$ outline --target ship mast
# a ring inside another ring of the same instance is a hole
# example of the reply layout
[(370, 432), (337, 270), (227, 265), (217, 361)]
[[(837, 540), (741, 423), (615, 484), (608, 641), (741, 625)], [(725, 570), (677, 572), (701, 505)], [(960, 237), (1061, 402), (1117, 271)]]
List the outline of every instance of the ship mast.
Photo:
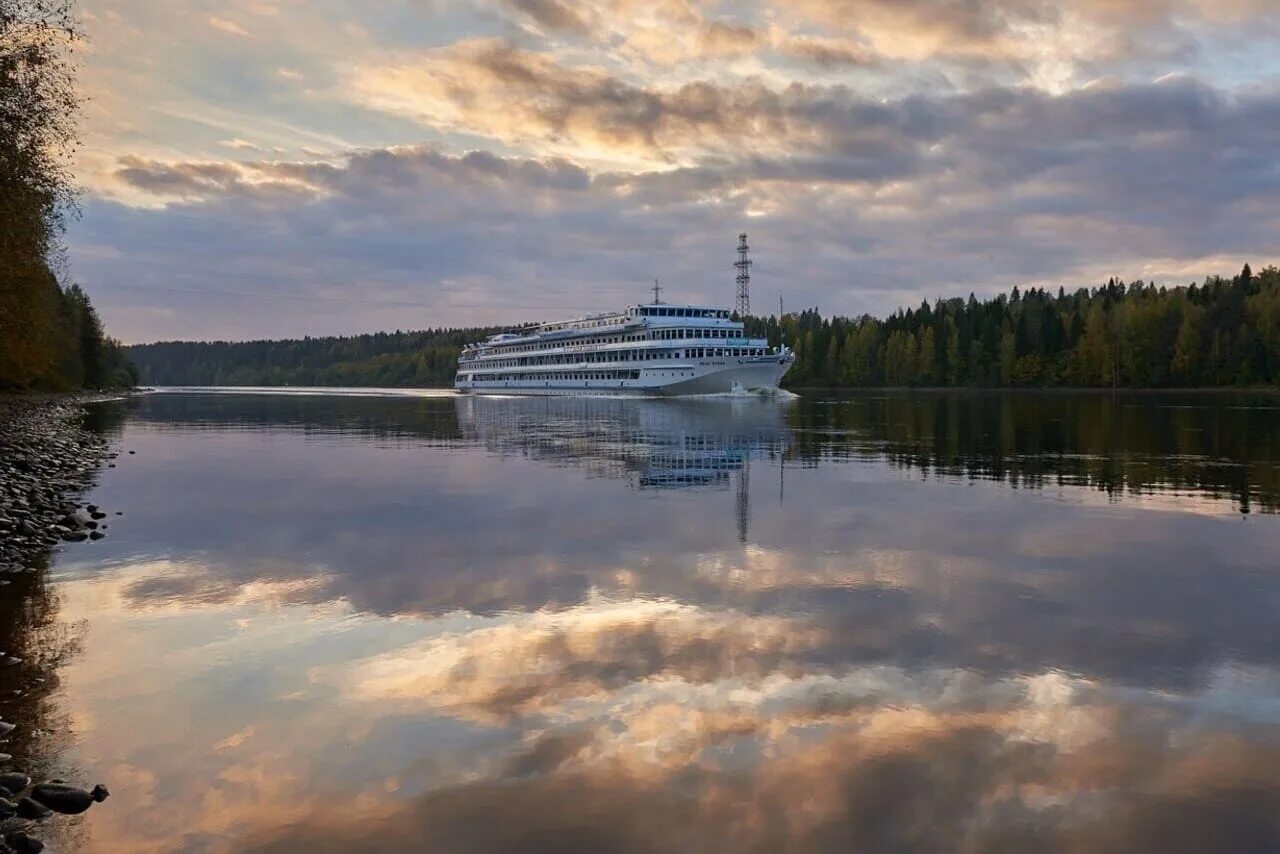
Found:
[(659, 280), (655, 278), (652, 290), (654, 295), (653, 300), (653, 304), (661, 304), (660, 294), (663, 289), (659, 286)]

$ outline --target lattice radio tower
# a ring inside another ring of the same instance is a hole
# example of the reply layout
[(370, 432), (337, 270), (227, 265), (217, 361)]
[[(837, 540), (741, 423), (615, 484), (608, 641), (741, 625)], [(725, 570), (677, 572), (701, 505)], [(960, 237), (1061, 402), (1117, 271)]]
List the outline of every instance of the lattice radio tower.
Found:
[(736, 314), (740, 317), (750, 316), (750, 299), (749, 290), (751, 261), (749, 255), (749, 249), (746, 233), (740, 233), (737, 250), (738, 258), (734, 265), (737, 269), (737, 293), (735, 307)]

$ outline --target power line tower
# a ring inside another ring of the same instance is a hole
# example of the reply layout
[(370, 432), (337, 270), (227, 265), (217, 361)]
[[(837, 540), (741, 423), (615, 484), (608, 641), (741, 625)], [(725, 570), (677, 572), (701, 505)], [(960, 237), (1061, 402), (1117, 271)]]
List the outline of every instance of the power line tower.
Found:
[(737, 250), (738, 258), (734, 265), (737, 269), (737, 293), (735, 307), (736, 314), (740, 317), (747, 317), (750, 313), (750, 301), (749, 290), (751, 261), (749, 255), (749, 249), (746, 233), (740, 233)]

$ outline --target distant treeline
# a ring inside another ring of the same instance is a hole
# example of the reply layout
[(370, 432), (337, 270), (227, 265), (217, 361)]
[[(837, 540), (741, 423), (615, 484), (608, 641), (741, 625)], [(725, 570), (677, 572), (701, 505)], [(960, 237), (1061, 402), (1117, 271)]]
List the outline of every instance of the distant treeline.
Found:
[(70, 51), (79, 38), (70, 0), (0, 0), (0, 390), (99, 388), (134, 384), (134, 376), (120, 346), (106, 336), (85, 292), (75, 284), (61, 285), (49, 261), (57, 257), (65, 216), (74, 206), (75, 190), (67, 167), (75, 142), (75, 114), (79, 103)]
[(816, 309), (777, 318), (749, 318), (750, 334), (767, 336), (773, 345), (783, 340), (796, 350), (797, 361), (785, 380), (788, 386), (965, 386), (1184, 387), (1280, 384), (1280, 270), (1271, 266), (1255, 275), (1247, 264), (1235, 278), (1210, 277), (1201, 285), (1166, 288), (1138, 281), (1127, 284), (1114, 280), (1099, 288), (1053, 293), (1035, 288), (985, 300), (956, 298), (899, 311), (883, 321), (872, 317), (824, 319)]
[[(1235, 278), (1210, 277), (1201, 285), (1167, 288), (1138, 281), (1126, 284), (1113, 279), (1100, 288), (1053, 293), (1035, 288), (987, 299), (951, 299), (897, 312), (888, 318), (823, 318), (816, 309), (778, 317), (746, 319), (751, 334), (794, 347), (798, 359), (785, 380), (789, 387), (946, 386), (995, 387), (1189, 387), (1280, 384), (1280, 270), (1271, 266), (1255, 275), (1247, 265)], [(450, 386), (461, 346), (500, 330), (493, 327), (238, 343), (164, 342), (127, 348), (146, 385)]]
[(345, 337), (325, 337), (272, 341), (226, 342), (163, 342), (129, 347), (129, 356), (138, 368), (142, 384), (163, 385), (447, 387), (452, 385), (459, 351), (463, 345), (501, 330), (486, 328), (470, 328), (368, 334)]

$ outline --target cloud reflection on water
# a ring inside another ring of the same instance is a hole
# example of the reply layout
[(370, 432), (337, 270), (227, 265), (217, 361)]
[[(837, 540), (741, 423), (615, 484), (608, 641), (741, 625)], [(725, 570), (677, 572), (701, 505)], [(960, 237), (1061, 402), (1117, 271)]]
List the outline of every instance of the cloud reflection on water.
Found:
[[(1280, 683), (1270, 562), (1280, 539), (1273, 518), (1153, 511), (1123, 496), (1110, 503), (1070, 500), (1090, 487), (1010, 488), (1006, 481), (929, 479), (872, 457), (789, 460), (780, 497), (780, 459), (800, 412), (572, 403), (545, 432), (530, 432), (547, 411), (502, 404), (487, 427), (456, 421), (443, 437), (415, 434), (413, 423), (447, 421), (435, 402), (412, 402), (389, 419), (351, 408), (336, 421), (300, 419), (284, 430), (260, 408), (248, 424), (229, 406), (216, 424), (147, 400), (122, 437), (137, 452), (104, 480), (100, 503), (129, 510), (96, 552), (111, 568), (60, 561), (65, 620), (88, 619), (91, 643), (64, 674), (84, 763), (126, 783), (118, 813), (94, 815), (94, 848), (219, 850), (908, 850), (1202, 850), (1207, 846), (1259, 851), (1280, 841), (1280, 795), (1266, 771), (1280, 758)], [(713, 475), (657, 489), (653, 467), (687, 463)], [(741, 544), (737, 479), (749, 467), (750, 537)]]
[[(249, 602), (207, 606), (195, 624), (158, 611), (138, 613), (118, 599), (115, 629), (138, 639), (130, 651), (117, 645), (97, 602), (107, 650), (89, 651), (67, 676), (73, 693), (92, 678), (101, 712), (80, 721), (84, 739), (106, 747), (94, 760), (130, 784), (124, 798), (161, 816), (145, 831), (96, 816), (96, 841), (129, 840), (140, 850), (174, 832), (189, 840), (238, 838), (237, 850), (498, 849), (521, 842), (538, 850), (633, 850), (688, 846), (710, 851), (727, 840), (744, 850), (830, 850), (842, 841), (874, 850), (956, 850), (1044, 844), (1051, 850), (1116, 850), (1165, 831), (1169, 820), (1191, 837), (1167, 836), (1173, 850), (1191, 850), (1222, 822), (1238, 835), (1240, 811), (1277, 803), (1268, 768), (1279, 757), (1276, 708), (1242, 727), (1230, 698), (1242, 686), (1227, 679), (1197, 694), (1130, 689), (1052, 670), (995, 679), (967, 669), (824, 665), (808, 655), (830, 639), (787, 621), (650, 601), (596, 601), (555, 613), (447, 617), (432, 627), (356, 619), (348, 610)], [(168, 698), (165, 717), (127, 726), (152, 691)], [(112, 581), (92, 582), (108, 597)]]

